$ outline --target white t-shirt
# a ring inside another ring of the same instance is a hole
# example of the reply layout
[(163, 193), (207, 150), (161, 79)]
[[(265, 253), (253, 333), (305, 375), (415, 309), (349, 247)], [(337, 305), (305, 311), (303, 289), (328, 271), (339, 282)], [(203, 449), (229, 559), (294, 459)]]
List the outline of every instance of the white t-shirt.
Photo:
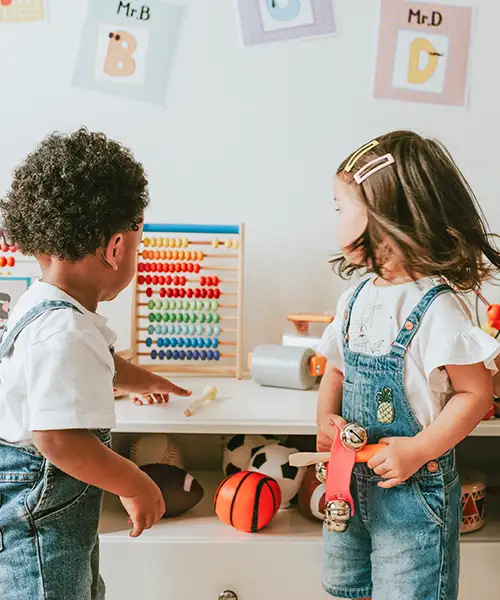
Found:
[[(411, 405), (420, 424), (425, 427), (435, 420), (454, 392), (444, 365), (468, 365), (482, 362), (493, 374), (497, 372), (494, 359), (500, 352), (500, 344), (493, 338), (474, 325), (457, 296), (452, 293), (446, 293), (437, 297), (426, 312), (405, 356), (405, 387)], [(418, 281), (392, 286), (374, 286), (375, 277), (371, 277), (354, 303), (349, 330), (349, 347), (352, 351), (377, 356), (387, 353), (410, 314), (428, 290), (443, 282), (432, 278), (425, 278)], [(345, 309), (357, 285), (348, 290), (340, 297), (334, 321), (328, 326), (317, 349), (318, 353), (324, 355), (333, 366), (344, 373), (342, 329)]]
[(29, 445), (32, 441), (32, 431), (45, 430), (110, 428), (115, 426), (114, 398), (113, 394), (114, 360), (110, 350), (116, 339), (115, 333), (107, 327), (105, 318), (87, 310), (67, 294), (56, 287), (37, 280), (20, 299), (9, 318), (9, 331), (28, 310), (45, 300), (59, 300), (69, 302), (80, 309), (82, 313), (69, 308), (44, 313), (22, 331), (15, 342), (14, 351), (0, 363), (0, 439), (13, 444)]

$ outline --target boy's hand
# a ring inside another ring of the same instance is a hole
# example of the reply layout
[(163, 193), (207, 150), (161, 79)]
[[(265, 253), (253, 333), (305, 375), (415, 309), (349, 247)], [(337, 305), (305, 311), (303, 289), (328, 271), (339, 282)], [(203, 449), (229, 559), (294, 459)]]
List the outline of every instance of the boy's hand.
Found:
[(138, 405), (160, 403), (167, 403), (169, 400), (169, 394), (186, 397), (191, 395), (192, 392), (176, 385), (163, 377), (151, 374), (152, 379), (148, 387), (149, 389), (143, 393), (134, 395), (132, 397), (134, 404)]
[(396, 437), (381, 439), (379, 443), (384, 443), (388, 446), (376, 454), (367, 464), (376, 473), (386, 480), (378, 483), (379, 487), (384, 488), (391, 488), (396, 486), (410, 478), (426, 461), (421, 445), (417, 439), (413, 437)]
[(331, 414), (323, 414), (318, 416), (317, 423), (318, 428), (317, 435), (317, 440), (316, 444), (318, 452), (330, 452), (332, 445), (339, 430), (343, 428), (348, 422), (339, 415)]
[(161, 491), (151, 478), (142, 471), (139, 471), (139, 475), (137, 489), (137, 493), (129, 497), (119, 497), (122, 503), (129, 516), (129, 522), (133, 527), (129, 537), (137, 537), (141, 535), (145, 529), (150, 529), (154, 524), (158, 523), (164, 514), (166, 509), (164, 500)]

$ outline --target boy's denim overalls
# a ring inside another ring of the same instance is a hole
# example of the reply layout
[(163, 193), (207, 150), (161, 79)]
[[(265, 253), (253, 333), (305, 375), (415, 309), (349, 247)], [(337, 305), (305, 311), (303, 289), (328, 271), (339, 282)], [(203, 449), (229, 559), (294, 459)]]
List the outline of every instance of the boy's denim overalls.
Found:
[[(104, 583), (98, 573), (99, 561), (98, 525), (103, 491), (70, 477), (43, 458), (34, 446), (24, 447), (0, 442), (0, 600), (103, 600), (105, 593)], [(71, 304), (63, 301), (46, 301), (29, 310), (10, 331), (5, 330), (0, 346), (0, 361), (12, 351), (16, 338), (25, 327), (47, 311), (65, 309), (80, 310)], [(111, 445), (111, 430), (105, 429), (92, 432), (107, 446)]]
[[(331, 533), (324, 529), (325, 551), (323, 581), (326, 591), (338, 598), (371, 598), (375, 600), (456, 600), (458, 596), (459, 558), (459, 535), (461, 520), (461, 489), (455, 465), (455, 456), (453, 450), (421, 467), (407, 482), (390, 489), (383, 489), (376, 485), (382, 479), (364, 464), (355, 464), (351, 488), (356, 511), (345, 533)], [(428, 308), (438, 295), (452, 291), (448, 285), (439, 285), (427, 292), (408, 318), (388, 353), (382, 356), (371, 356), (350, 351), (348, 341), (350, 320), (353, 306), (366, 281), (357, 288), (348, 304), (344, 317), (343, 334), (345, 374), (341, 415), (348, 421), (356, 421), (367, 429), (369, 443), (376, 443), (383, 437), (416, 436), (422, 429), (413, 412), (404, 386), (405, 354)]]

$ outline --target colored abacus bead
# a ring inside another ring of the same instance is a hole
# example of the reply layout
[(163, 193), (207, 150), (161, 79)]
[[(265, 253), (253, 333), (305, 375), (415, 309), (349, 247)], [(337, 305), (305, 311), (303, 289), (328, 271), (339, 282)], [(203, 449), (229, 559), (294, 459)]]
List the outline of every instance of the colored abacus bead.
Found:
[(174, 360), (178, 360), (179, 358), (179, 351), (175, 350), (173, 352), (173, 358)]
[(159, 253), (159, 257), (163, 262), (167, 257), (167, 251), (163, 250)]
[(144, 269), (146, 272), (150, 272), (151, 270), (151, 264), (149, 263), (145, 263), (144, 265)]
[(225, 246), (228, 250), (229, 249), (232, 247), (232, 243), (233, 244), (231, 239), (227, 239), (225, 242)]
[(212, 277), (208, 276), (207, 278), (206, 276), (206, 285), (208, 286), (212, 286)]
[(210, 313), (209, 312), (206, 316), (206, 319), (207, 323), (211, 323), (213, 319), (213, 315)]
[(190, 325), (189, 328), (189, 332), (187, 332), (191, 335), (193, 335), (196, 331), (196, 327), (194, 325)]
[(213, 329), (213, 332), (215, 336), (221, 335), (220, 334), (221, 330), (219, 325), (215, 325)]
[(182, 308), (185, 310), (189, 310), (190, 304), (191, 303), (187, 300), (184, 300), (183, 303)]
[(207, 292), (207, 297), (209, 298), (213, 298), (215, 294), (215, 290), (213, 289), (208, 289)]
[(197, 317), (196, 313), (191, 313), (190, 318), (191, 322), (194, 323), (197, 321)]
[(157, 357), (157, 352), (156, 350), (152, 350), (151, 353), (151, 357), (154, 361)]
[(145, 342), (147, 347), (150, 347), (152, 344), (152, 338), (148, 337)]
[(159, 350), (158, 357), (160, 360), (164, 360), (165, 358), (165, 353), (162, 349), (160, 352)]
[(212, 341), (212, 346), (213, 348), (217, 348), (219, 345), (219, 340), (216, 338), (215, 337)]
[(173, 284), (175, 285), (179, 285), (179, 276), (175, 276), (173, 279)]
[(186, 297), (186, 290), (184, 289), (180, 289), (179, 292), (179, 296), (182, 298)]
[(214, 298), (219, 299), (221, 294), (220, 289), (215, 289), (214, 292)]
[(158, 282), (160, 285), (164, 285), (166, 280), (164, 276), (162, 275), (163, 276), (159, 276), (158, 281)]
[(214, 350), (214, 360), (218, 361), (220, 358), (220, 353), (217, 349), (215, 352)]
[(157, 342), (158, 347), (163, 347), (163, 339), (158, 337)]
[(207, 285), (206, 284), (206, 277), (202, 276), (201, 276), (199, 281), (201, 286)]
[(179, 297), (179, 289), (175, 288), (176, 289), (172, 289), (172, 293), (173, 297)]
[(177, 344), (179, 347), (183, 347), (184, 345), (184, 339), (180, 337), (180, 338), (177, 339)]
[(200, 356), (200, 353), (196, 350), (194, 351), (193, 352), (193, 358), (194, 360), (198, 360)]
[(198, 335), (202, 335), (203, 333), (203, 327), (202, 325), (198, 325), (197, 327), (196, 325), (196, 334)]
[(168, 271), (168, 272), (173, 273), (175, 272), (175, 265), (174, 263), (170, 263), (167, 265)]
[(193, 352), (190, 350), (186, 352), (186, 356), (187, 360), (192, 360), (193, 356)]
[(185, 286), (187, 282), (187, 280), (185, 276), (181, 276), (179, 279), (179, 281), (181, 286)]
[(172, 338), (170, 341), (170, 343), (173, 348), (177, 347), (177, 340), (176, 338)]
[(217, 300), (212, 300), (211, 303), (211, 309), (212, 311), (216, 311), (218, 309), (219, 303), (218, 304)]
[(205, 322), (206, 318), (205, 314), (204, 313), (200, 313), (198, 316), (200, 322), (203, 323)]
[(181, 333), (182, 327), (181, 325), (176, 325), (174, 329), (174, 332), (179, 335)]
[(186, 347), (188, 347), (188, 348), (192, 346), (192, 340), (190, 338), (186, 338), (185, 343)]
[(150, 322), (154, 322), (155, 320), (155, 315), (154, 313), (150, 313), (148, 316), (148, 318)]
[(169, 360), (171, 360), (173, 356), (173, 354), (172, 350), (167, 350), (166, 353), (166, 358)]
[(182, 351), (179, 352), (179, 358), (180, 360), (184, 360), (186, 356), (186, 352), (182, 350)]
[(214, 356), (214, 352), (210, 350), (209, 350), (207, 354), (208, 361), (209, 360), (213, 360)]
[(150, 335), (154, 334), (155, 330), (154, 326), (153, 325), (149, 325), (147, 329), (149, 335), (150, 333)]
[(187, 265), (186, 263), (182, 263), (181, 266), (181, 271), (183, 272), (187, 272)]
[(194, 292), (192, 288), (190, 288), (186, 290), (186, 294), (188, 298), (192, 298), (194, 293)]
[(187, 271), (189, 272), (193, 272), (194, 268), (194, 267), (192, 263), (188, 263), (187, 266)]
[(163, 315), (163, 320), (164, 322), (168, 322), (170, 318), (170, 317), (169, 313), (165, 312)]
[(182, 316), (184, 322), (187, 323), (189, 322), (189, 313), (185, 312)]
[[(152, 272), (156, 272), (158, 269), (158, 264), (156, 263), (151, 263), (150, 267), (152, 268), (150, 269)], [(161, 268), (160, 269), (161, 271)]]
[(196, 263), (193, 266), (193, 272), (196, 274), (200, 272), (200, 265)]
[[(145, 282), (145, 277), (141, 275), (139, 275), (137, 279), (137, 281), (139, 285), (143, 285)], [(4, 258), (3, 256), (2, 258)]]
[(138, 271), (140, 272), (144, 272), (145, 270), (145, 264), (143, 263), (139, 263), (138, 267)]
[(180, 263), (176, 263), (175, 266), (175, 272), (181, 272), (181, 267)]
[(212, 335), (212, 330), (213, 330), (211, 325), (207, 325), (205, 329), (206, 334), (208, 335)]
[(168, 294), (168, 290), (164, 289), (166, 288), (161, 288), (159, 292), (160, 297), (163, 298)]
[(212, 341), (208, 338), (204, 340), (204, 344), (207, 348), (211, 347)]
[(151, 299), (148, 303), (148, 307), (151, 311), (152, 310), (155, 308), (155, 302), (152, 300)]
[(162, 314), (160, 313), (156, 313), (155, 318), (158, 323), (162, 321)]
[(187, 248), (189, 244), (189, 242), (188, 238), (182, 238), (182, 247)]
[(181, 310), (183, 305), (183, 301), (181, 300), (177, 300), (175, 303), (175, 307), (177, 310)]
[(218, 313), (214, 313), (213, 315), (213, 319), (214, 323), (219, 323), (220, 319), (220, 317)]
[(199, 298), (201, 294), (201, 290), (197, 288), (194, 291), (194, 296), (195, 298)]
[(219, 241), (216, 239), (215, 238), (212, 242), (212, 247), (216, 249), (217, 249), (219, 245)]
[(200, 352), (200, 357), (202, 361), (206, 360), (207, 356), (207, 352), (203, 350), (203, 351)]
[(202, 298), (206, 298), (207, 296), (207, 291), (206, 289), (202, 289), (201, 291), (200, 289), (200, 294)]
[(178, 259), (181, 260), (181, 261), (185, 259), (185, 252), (182, 250), (181, 249), (178, 253)]
[(163, 302), (162, 300), (158, 300), (155, 305), (155, 307), (159, 310), (161, 310), (163, 307)]

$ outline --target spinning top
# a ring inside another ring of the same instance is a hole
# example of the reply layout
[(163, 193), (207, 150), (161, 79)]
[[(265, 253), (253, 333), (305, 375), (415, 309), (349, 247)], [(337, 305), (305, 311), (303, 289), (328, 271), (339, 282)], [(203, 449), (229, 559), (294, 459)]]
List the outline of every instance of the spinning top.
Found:
[(340, 440), (345, 449), (356, 451), (356, 452), (364, 448), (367, 444), (368, 438), (366, 430), (362, 426), (357, 423), (349, 423), (344, 426), (340, 432)]

